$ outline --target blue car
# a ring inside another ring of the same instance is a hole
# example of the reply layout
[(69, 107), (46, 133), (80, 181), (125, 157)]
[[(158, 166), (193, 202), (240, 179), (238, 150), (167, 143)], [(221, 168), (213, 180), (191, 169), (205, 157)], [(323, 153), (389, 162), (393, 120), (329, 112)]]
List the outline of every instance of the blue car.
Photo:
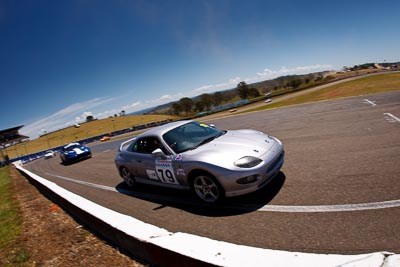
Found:
[(70, 143), (62, 148), (60, 155), (62, 163), (65, 164), (70, 164), (71, 162), (75, 162), (84, 159), (90, 158), (92, 155), (90, 148), (86, 146), (82, 145), (78, 143)]

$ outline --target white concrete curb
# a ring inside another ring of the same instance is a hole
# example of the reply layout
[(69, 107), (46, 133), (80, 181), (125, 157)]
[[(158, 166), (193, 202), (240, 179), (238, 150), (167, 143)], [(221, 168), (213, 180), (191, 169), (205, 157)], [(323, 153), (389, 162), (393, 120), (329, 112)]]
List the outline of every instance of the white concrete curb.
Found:
[[(400, 255), (387, 252), (377, 252), (368, 254), (350, 255), (322, 254), (300, 253), (265, 249), (245, 246), (214, 240), (207, 238), (179, 232), (173, 233), (161, 228), (145, 223), (130, 216), (125, 215), (99, 205), (67, 190), (25, 169), (17, 162), (16, 167), (38, 183), (88, 214), (104, 222), (114, 228), (146, 244), (151, 244), (169, 251), (173, 251), (178, 255), (198, 260), (206, 265), (229, 266), (306, 266), (331, 267), (335, 266), (358, 267), (389, 267), (400, 266)], [(166, 260), (164, 265), (170, 265)], [(144, 259), (152, 262), (151, 258)]]

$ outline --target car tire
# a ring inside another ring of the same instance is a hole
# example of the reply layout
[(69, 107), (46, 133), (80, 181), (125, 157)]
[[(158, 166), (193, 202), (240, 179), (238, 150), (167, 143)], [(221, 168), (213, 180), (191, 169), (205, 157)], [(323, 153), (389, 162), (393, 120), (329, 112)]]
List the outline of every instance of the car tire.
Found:
[(134, 178), (133, 177), (133, 176), (129, 170), (129, 169), (125, 167), (121, 167), (120, 172), (121, 176), (126, 184), (130, 187), (134, 187), (136, 183)]
[(195, 194), (199, 199), (205, 202), (210, 203), (214, 203), (218, 202), (222, 200), (224, 196), (224, 191), (218, 181), (211, 175), (207, 173), (197, 173), (194, 178), (192, 183), (192, 187)]

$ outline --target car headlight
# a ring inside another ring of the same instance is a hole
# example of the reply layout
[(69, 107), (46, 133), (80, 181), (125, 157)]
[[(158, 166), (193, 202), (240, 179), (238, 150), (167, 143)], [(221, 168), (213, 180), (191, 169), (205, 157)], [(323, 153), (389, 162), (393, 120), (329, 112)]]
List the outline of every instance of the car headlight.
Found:
[(258, 158), (251, 156), (246, 156), (240, 159), (235, 162), (234, 163), (235, 166), (242, 168), (251, 168), (256, 166), (262, 162), (262, 160)]

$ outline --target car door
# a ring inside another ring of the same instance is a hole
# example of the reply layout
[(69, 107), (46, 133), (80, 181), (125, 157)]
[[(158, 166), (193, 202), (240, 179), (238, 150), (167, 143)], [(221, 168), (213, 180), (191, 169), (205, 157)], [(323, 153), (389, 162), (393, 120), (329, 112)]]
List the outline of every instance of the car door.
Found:
[(133, 148), (136, 153), (137, 171), (137, 176), (143, 179), (149, 179), (155, 182), (166, 184), (179, 184), (176, 178), (175, 174), (173, 161), (171, 155), (166, 155), (166, 158), (158, 158), (153, 156), (152, 152), (157, 149), (161, 149), (164, 153), (168, 154), (166, 150), (160, 141), (157, 137), (145, 137), (137, 140)]

